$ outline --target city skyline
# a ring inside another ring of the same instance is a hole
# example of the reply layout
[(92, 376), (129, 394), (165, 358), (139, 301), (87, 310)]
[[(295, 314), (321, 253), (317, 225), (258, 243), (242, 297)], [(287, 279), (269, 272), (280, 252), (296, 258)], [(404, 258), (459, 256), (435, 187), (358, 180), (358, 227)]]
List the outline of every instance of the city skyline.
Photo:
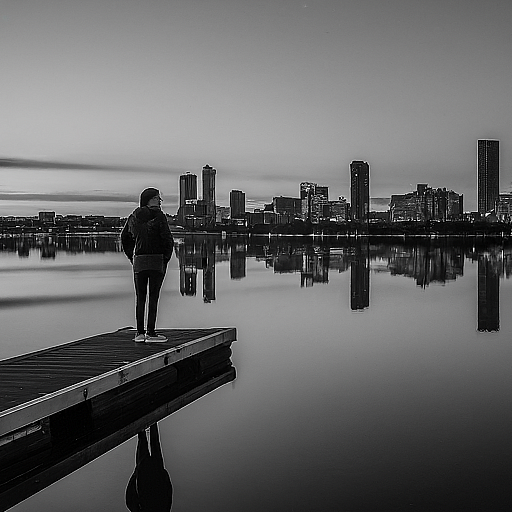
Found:
[[(412, 2), (404, 0), (346, 2), (333, 0), (264, 2), (213, 0), (209, 3), (151, 0), (151, 9), (137, 2), (89, 1), (29, 0), (3, 4), (0, 19), (1, 66), (3, 70), (0, 159), (16, 159), (7, 166), (0, 166), (0, 215), (28, 215), (45, 209), (70, 213), (128, 215), (142, 189), (154, 185), (164, 193), (164, 209), (177, 210), (179, 176), (188, 171), (197, 173), (207, 161), (219, 170), (217, 203), (228, 205), (230, 189), (245, 190), (248, 210), (270, 200), (273, 195), (296, 196), (299, 182), (309, 181), (328, 185), (331, 197), (350, 197), (349, 161), (364, 160), (372, 166), (371, 197), (385, 198), (412, 190), (418, 182), (463, 193), (467, 211), (477, 211), (476, 139), (501, 139), (500, 192), (509, 192), (512, 180), (510, 149), (512, 107), (509, 90), (512, 79), (510, 60), (512, 3), (502, 0), (489, 5), (451, 0), (444, 2)], [(43, 162), (58, 162), (53, 168)]]
[[(202, 178), (201, 183), (202, 195), (198, 195), (198, 176), (189, 170), (179, 176), (179, 181), (175, 196), (176, 200), (176, 210), (171, 211), (167, 210), (166, 214), (179, 216), (180, 208), (193, 199), (192, 203), (203, 202), (209, 213), (203, 213), (210, 218), (214, 217), (214, 211), (219, 208), (230, 209), (232, 205), (232, 198), (233, 192), (243, 194), (245, 203), (245, 192), (235, 188), (230, 190), (222, 205), (217, 202), (216, 169), (207, 164), (202, 167)], [(395, 194), (387, 198), (377, 198), (369, 196), (370, 188), (370, 166), (368, 162), (354, 161), (349, 164), (350, 177), (351, 182), (347, 197), (339, 195), (339, 199), (347, 203), (351, 210), (348, 214), (352, 219), (361, 219), (364, 211), (390, 211)], [(301, 208), (305, 208), (303, 214), (307, 213), (303, 220), (311, 216), (312, 197), (318, 195), (324, 197), (326, 203), (337, 203), (338, 200), (329, 195), (329, 185), (321, 185), (311, 182), (300, 182), (298, 194), (285, 196), (281, 194), (262, 199), (259, 204), (253, 204), (254, 211), (260, 211), (265, 206), (273, 203), (277, 199), (295, 199), (301, 202)], [(15, 214), (1, 215), (2, 196), (0, 192), (0, 217), (33, 217), (46, 212), (53, 212), (59, 216), (74, 215), (99, 215), (124, 217), (128, 214), (115, 215), (98, 210), (92, 212), (82, 211), (64, 212), (44, 208), (30, 214)], [(136, 204), (139, 200), (138, 196), (120, 195), (115, 198), (96, 196), (83, 196), (77, 195), (74, 200), (79, 204), (89, 200), (101, 203), (108, 203), (110, 199)], [(52, 195), (50, 200), (57, 202), (65, 203), (66, 196), (59, 198)], [(25, 194), (32, 200), (42, 197), (44, 194)], [(477, 166), (477, 177), (480, 181), (480, 162)], [(418, 183), (417, 187), (426, 187), (431, 184), (423, 183)], [(448, 190), (444, 186), (434, 186), (433, 189), (441, 189)], [(499, 181), (499, 168), (494, 178)], [(417, 193), (409, 190), (406, 194)], [(478, 148), (482, 141), (478, 139)], [(308, 199), (304, 195), (306, 190)], [(465, 208), (464, 212), (471, 212)], [(0, 170), (2, 162), (0, 158)], [(362, 173), (362, 178), (358, 177)]]

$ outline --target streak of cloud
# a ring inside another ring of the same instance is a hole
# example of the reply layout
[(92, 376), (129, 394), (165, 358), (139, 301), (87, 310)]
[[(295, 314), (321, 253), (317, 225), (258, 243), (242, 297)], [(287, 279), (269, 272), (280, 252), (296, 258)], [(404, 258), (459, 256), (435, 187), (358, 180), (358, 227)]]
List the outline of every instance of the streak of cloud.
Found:
[(0, 168), (26, 169), (30, 169), (34, 170), (39, 169), (46, 170), (50, 169), (55, 170), (76, 170), (109, 171), (138, 172), (148, 170), (155, 172), (169, 173), (169, 167), (137, 165), (116, 165), (94, 164), (89, 164), (77, 162), (69, 162), (49, 161), (32, 159), (12, 158), (0, 158)]
[(65, 304), (110, 299), (118, 299), (129, 295), (129, 292), (115, 293), (110, 292), (108, 293), (99, 293), (87, 295), (66, 295), (44, 296), (32, 296), (20, 297), (4, 298), (0, 299), (0, 310), (5, 309), (23, 307), (45, 306), (53, 304)]
[(109, 194), (105, 195), (97, 194), (60, 193), (40, 193), (26, 193), (4, 192), (0, 194), (0, 200), (19, 201), (40, 201), (63, 202), (116, 202), (129, 203), (138, 202), (138, 196), (122, 194)]

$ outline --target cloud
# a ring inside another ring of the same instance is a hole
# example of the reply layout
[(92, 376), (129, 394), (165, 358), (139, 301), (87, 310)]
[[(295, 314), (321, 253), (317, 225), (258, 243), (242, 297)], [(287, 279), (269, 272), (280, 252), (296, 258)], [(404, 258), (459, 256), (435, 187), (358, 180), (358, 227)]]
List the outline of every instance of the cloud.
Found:
[(34, 201), (57, 202), (116, 202), (129, 203), (138, 202), (138, 196), (126, 194), (90, 194), (68, 193), (29, 193), (3, 192), (0, 195), (0, 200), (19, 201)]
[(161, 172), (170, 173), (169, 167), (159, 167), (139, 165), (115, 165), (93, 164), (88, 164), (76, 162), (63, 162), (39, 160), (14, 158), (0, 158), (0, 168), (39, 169), (66, 170), (92, 170), (128, 171), (134, 171), (149, 170), (153, 172)]
[(125, 292), (107, 292), (103, 293), (99, 293), (86, 295), (60, 295), (52, 296), (48, 295), (42, 296), (36, 296), (16, 297), (0, 298), (0, 310), (14, 308), (40, 306), (46, 306), (52, 304), (65, 304), (110, 299), (110, 300), (115, 299), (129, 295)]

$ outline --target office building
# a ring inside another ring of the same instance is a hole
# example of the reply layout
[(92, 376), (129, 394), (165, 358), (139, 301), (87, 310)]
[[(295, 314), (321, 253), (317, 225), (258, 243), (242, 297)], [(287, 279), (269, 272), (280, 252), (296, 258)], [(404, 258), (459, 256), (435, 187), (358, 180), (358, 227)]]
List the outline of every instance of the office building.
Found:
[(216, 215), (215, 183), (216, 170), (207, 164), (202, 168), (202, 184), (203, 194), (202, 198), (205, 203), (206, 207), (206, 212), (207, 224), (212, 225), (215, 223)]
[(463, 196), (445, 188), (439, 188), (435, 189), (425, 184), (418, 184), (416, 191), (405, 194), (392, 194), (390, 202), (390, 218), (392, 222), (403, 221), (414, 221), (423, 222), (431, 220), (461, 220), (463, 213)]
[(328, 204), (328, 187), (324, 186), (320, 186), (315, 183), (309, 182), (301, 182), (300, 187), (301, 213), (302, 220), (317, 223), (323, 218), (324, 210), (324, 205)]
[(512, 219), (512, 194), (508, 193), (504, 194), (500, 194), (498, 204), (496, 215), (497, 213), (498, 220), (506, 222), (510, 222)]
[(499, 140), (478, 140), (477, 147), (477, 162), (478, 212), (483, 215), (495, 209), (497, 201), (499, 197)]
[(40, 211), (38, 215), (38, 219), (40, 223), (49, 224), (55, 224), (56, 216), (56, 212), (52, 211)]
[(306, 221), (310, 220), (311, 216), (311, 199), (314, 194), (314, 192), (316, 185), (315, 183), (307, 182), (300, 182), (301, 216), (302, 220)]
[(273, 209), (276, 214), (284, 214), (288, 215), (292, 219), (296, 218), (300, 218), (301, 210), (301, 198), (286, 197), (280, 196), (273, 198)]
[(329, 201), (329, 215), (330, 219), (336, 222), (346, 222), (349, 218), (349, 204), (345, 198), (340, 196), (338, 200)]
[(179, 187), (180, 200), (179, 207), (184, 206), (187, 200), (193, 200), (197, 199), (197, 176), (188, 172), (180, 176)]
[(350, 176), (351, 180), (350, 184), (351, 194), (351, 216), (352, 220), (363, 221), (368, 221), (370, 199), (369, 178), (369, 163), (362, 161), (353, 161), (350, 165)]
[(230, 195), (230, 209), (231, 219), (237, 219), (245, 217), (245, 193), (239, 190), (231, 190)]

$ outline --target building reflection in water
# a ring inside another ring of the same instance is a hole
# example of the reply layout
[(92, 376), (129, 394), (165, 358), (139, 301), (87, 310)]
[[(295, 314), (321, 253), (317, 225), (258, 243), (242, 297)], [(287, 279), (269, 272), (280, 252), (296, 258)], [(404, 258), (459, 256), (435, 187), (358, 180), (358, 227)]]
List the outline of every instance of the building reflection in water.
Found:
[[(216, 300), (216, 284), (215, 265), (223, 261), (229, 261), (230, 278), (237, 281), (247, 276), (247, 257), (262, 261), (277, 274), (284, 273), (300, 273), (300, 287), (310, 288), (316, 283), (329, 283), (329, 271), (345, 272), (350, 268), (350, 309), (360, 311), (370, 307), (370, 272), (374, 261), (376, 272), (388, 272), (392, 275), (400, 275), (414, 279), (417, 286), (425, 288), (434, 283), (446, 284), (463, 275), (465, 257), (478, 263), (478, 296), (477, 329), (482, 332), (499, 330), (499, 279), (512, 276), (512, 247), (508, 244), (477, 247), (467, 244), (453, 245), (449, 242), (424, 240), (407, 243), (385, 243), (373, 244), (355, 239), (317, 240), (300, 238), (232, 237), (225, 238), (198, 234), (178, 237), (175, 248), (180, 268), (180, 291), (183, 296), (197, 296), (198, 270), (203, 272), (202, 292), (205, 304)], [(72, 253), (121, 252), (118, 234), (107, 235), (58, 235), (7, 237), (1, 239), (0, 252), (16, 252), (20, 258), (27, 258), (33, 250), (38, 251), (41, 259), (54, 259), (58, 252)]]
[(238, 280), (242, 279), (246, 277), (246, 258), (247, 252), (245, 240), (234, 239), (230, 247), (230, 278), (233, 280)]
[(370, 304), (370, 275), (369, 252), (369, 244), (358, 244), (356, 247), (355, 255), (350, 264), (351, 272), (351, 280), (350, 303), (351, 310), (362, 310), (368, 308)]
[(202, 246), (204, 266), (203, 277), (203, 299), (206, 304), (216, 299), (215, 291), (216, 289), (215, 276), (215, 248), (216, 244), (214, 239), (207, 237)]
[(389, 246), (388, 263), (388, 269), (392, 275), (402, 275), (414, 278), (417, 285), (424, 288), (433, 283), (444, 283), (455, 280), (459, 277), (463, 275), (464, 259), (463, 247), (434, 247), (429, 244), (423, 245), (417, 244), (413, 246), (405, 246), (393, 245)]
[(215, 254), (216, 244), (215, 240), (210, 237), (204, 237), (197, 239), (191, 237), (185, 239), (177, 246), (176, 251), (178, 257), (180, 270), (180, 292), (182, 295), (195, 296), (197, 292), (197, 270), (203, 270), (203, 300), (208, 303), (216, 299), (215, 272), (216, 255)]
[(329, 250), (330, 249), (312, 246), (305, 246), (302, 256), (301, 277), (301, 287), (308, 287), (313, 286), (314, 283), (328, 283), (329, 271)]
[(477, 330), (481, 332), (488, 332), (499, 331), (500, 322), (499, 313), (499, 303), (500, 271), (502, 268), (502, 261), (501, 252), (493, 251), (491, 252), (485, 252), (478, 255), (478, 311), (477, 315), (478, 321)]
[(195, 244), (188, 243), (184, 243), (179, 245), (176, 249), (177, 256), (179, 261), (180, 273), (180, 292), (182, 296), (195, 296), (197, 292), (197, 271), (202, 265), (202, 260), (201, 253), (195, 251)]

